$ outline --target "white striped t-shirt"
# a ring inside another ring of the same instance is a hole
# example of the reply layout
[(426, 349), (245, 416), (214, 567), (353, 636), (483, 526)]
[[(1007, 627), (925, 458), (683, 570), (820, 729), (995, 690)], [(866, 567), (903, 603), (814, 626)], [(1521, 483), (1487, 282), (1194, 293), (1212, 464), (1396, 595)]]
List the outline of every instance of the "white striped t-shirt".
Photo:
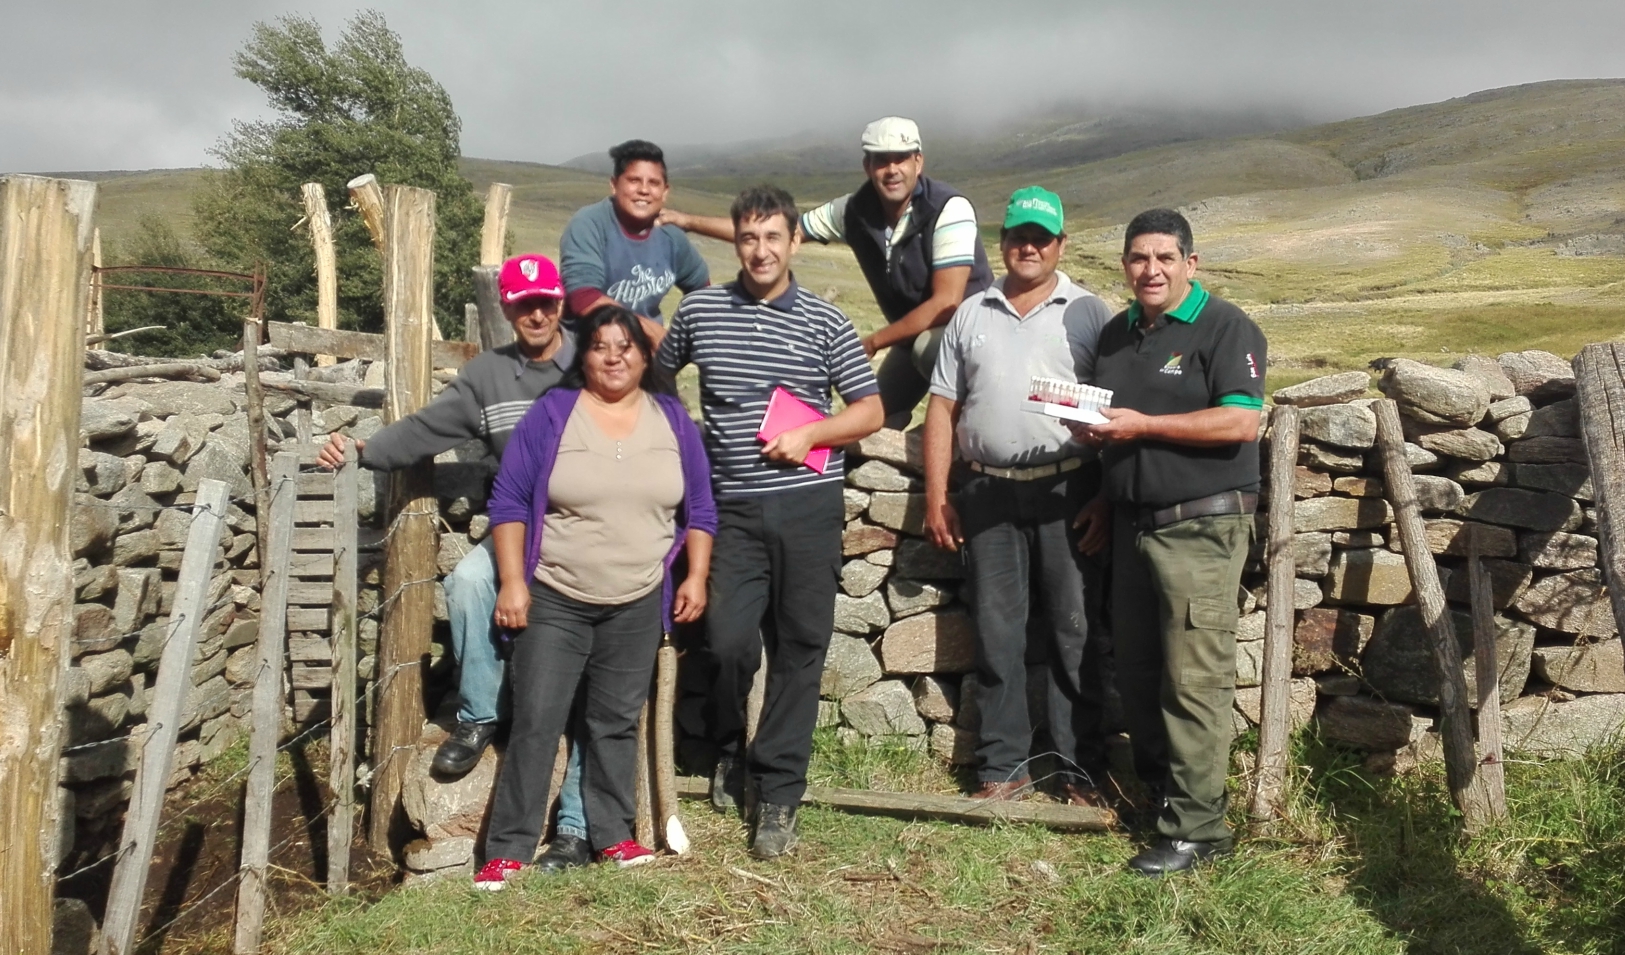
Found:
[[(933, 230), (931, 264), (933, 269), (974, 265), (975, 251), (980, 239), (974, 208), (964, 196), (953, 196), (944, 203)], [(847, 241), (845, 233), (846, 207), (853, 194), (848, 194), (823, 204), (801, 216), (801, 227), (807, 238), (820, 242)], [(912, 202), (889, 233), (885, 252), (888, 262), (893, 247), (907, 231), (913, 209)]]
[(772, 461), (760, 456), (763, 443), (756, 437), (772, 391), (778, 385), (826, 415), (832, 412), (831, 389), (849, 403), (879, 392), (857, 332), (843, 312), (792, 282), (787, 292), (770, 301), (755, 301), (738, 282), (699, 289), (685, 296), (674, 315), (656, 360), (673, 374), (691, 362), (700, 368), (704, 439), (711, 465), (714, 491), (720, 496), (758, 494), (844, 481), (844, 456), (840, 448), (833, 449), (823, 475), (804, 466)]

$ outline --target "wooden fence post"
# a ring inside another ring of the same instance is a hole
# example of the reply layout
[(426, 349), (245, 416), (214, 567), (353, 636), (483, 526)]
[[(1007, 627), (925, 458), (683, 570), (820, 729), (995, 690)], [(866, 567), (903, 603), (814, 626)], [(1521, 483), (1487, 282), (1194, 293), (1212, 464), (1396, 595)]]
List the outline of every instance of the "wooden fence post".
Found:
[[(396, 756), (412, 748), (419, 738), (425, 716), (422, 694), (423, 668), (427, 660), (433, 617), (433, 584), (436, 578), (436, 515), (432, 463), (391, 473), (385, 552), (383, 616), (378, 654), (377, 696), (369, 839), (378, 852), (392, 852), (389, 838), (399, 807), (406, 760)], [(381, 188), (374, 181), (361, 183), (360, 190), (379, 190), (376, 224), (368, 223), (382, 253), (387, 367), (385, 417), (391, 423), (420, 409), (431, 398), (431, 334), (435, 194), (425, 189), (392, 185)], [(364, 211), (369, 203), (357, 200)]]
[(255, 679), (252, 694), (252, 721), (249, 750), (249, 768), (244, 803), (242, 844), (233, 950), (236, 955), (250, 955), (260, 950), (265, 904), (265, 872), (268, 864), (276, 758), (284, 714), (284, 680), (289, 573), (297, 496), (298, 452), (287, 451), (276, 454), (271, 475), (270, 501), (260, 522), (269, 526), (266, 551), (262, 551), (263, 581)]
[(95, 342), (87, 347), (99, 350), (106, 350), (105, 340), (96, 340), (105, 335), (105, 323), (103, 294), (99, 286), (99, 278), (96, 272), (103, 264), (100, 228), (96, 227), (92, 234), (91, 265), (91, 283), (88, 294), (87, 317), (87, 339)]
[[(264, 393), (259, 372), (258, 348), (262, 338), (261, 324), (252, 316), (244, 320), (242, 340), (245, 400), (250, 448), (250, 476), (257, 516), (268, 508), (268, 470), (264, 407)], [(268, 539), (268, 529), (265, 521), (256, 519), (256, 547), (259, 555), (262, 588), (265, 583), (268, 565), (265, 557)]]
[(328, 866), (327, 885), (330, 895), (347, 892), (351, 840), (354, 832), (355, 784), (355, 723), (357, 672), (357, 549), (358, 465), (353, 444), (346, 446), (345, 462), (336, 475), (334, 499), (334, 556), (331, 652), (333, 671), (331, 688), (330, 787), (336, 803), (328, 821)]
[(1479, 536), (1482, 525), (1469, 525), (1467, 570), (1470, 587), (1470, 610), (1473, 627), (1475, 675), (1478, 705), (1478, 737), (1482, 754), (1477, 771), (1485, 789), (1491, 819), (1504, 820), (1508, 813), (1506, 800), (1499, 684), (1500, 672), (1496, 647), (1497, 634), (1493, 617), (1492, 586), (1489, 575), (1481, 563)]
[(64, 727), (58, 693), (71, 648), (74, 594), (69, 528), (77, 466), (84, 342), (96, 185), (89, 182), (26, 176), (0, 177), (0, 541), (0, 712), (6, 715), (0, 738), (0, 952), (50, 952), (52, 945), (52, 901), (59, 826), (58, 762)]
[(1469, 833), (1480, 829), (1492, 818), (1488, 799), (1478, 772), (1461, 653), (1417, 501), (1414, 478), (1404, 452), (1404, 439), (1396, 403), (1390, 399), (1380, 399), (1372, 405), (1377, 421), (1377, 438), (1383, 461), (1385, 483), (1422, 620), (1432, 638), (1432, 650), (1439, 678), (1441, 733), (1449, 787)]
[(465, 340), (483, 349), (483, 339), (478, 306), (474, 303), (465, 303)]
[(206, 478), (199, 483), (156, 679), (147, 716), (148, 735), (141, 744), (141, 754), (118, 847), (120, 853), (111, 882), (102, 930), (101, 955), (128, 955), (135, 950), (137, 928), (176, 743), (192, 683), (192, 670), (199, 629), (208, 612), (207, 599), (214, 567), (220, 548), (220, 532), (228, 505), (229, 487), (223, 482)]
[(507, 230), (507, 223), (511, 202), (512, 186), (506, 183), (492, 182), (487, 195), (482, 226), (480, 265), (499, 266), (503, 262)]
[(1266, 622), (1259, 744), (1250, 814), (1255, 819), (1271, 819), (1278, 815), (1287, 766), (1287, 744), (1290, 733), (1290, 686), (1295, 615), (1293, 598), (1295, 571), (1294, 540), (1295, 469), (1299, 440), (1299, 409), (1292, 406), (1276, 406), (1269, 417), (1271, 429), (1267, 560), (1268, 572)]
[(480, 323), (480, 340), (483, 347), (488, 350), (510, 343), (514, 340), (512, 325), (506, 320), (501, 307), (498, 281), (499, 267), (482, 265), (473, 268), (473, 280)]
[(1598, 514), (1599, 555), (1617, 628), (1625, 635), (1625, 347), (1618, 343), (1596, 343), (1585, 346), (1573, 361), (1576, 377), (1578, 417), (1589, 462)]
[[(312, 242), (317, 283), (317, 326), (326, 329), (337, 329), (337, 290), (336, 257), (331, 218), (323, 186), (315, 182), (303, 184), (301, 191)], [(317, 366), (333, 365), (336, 360), (332, 355), (316, 355)]]

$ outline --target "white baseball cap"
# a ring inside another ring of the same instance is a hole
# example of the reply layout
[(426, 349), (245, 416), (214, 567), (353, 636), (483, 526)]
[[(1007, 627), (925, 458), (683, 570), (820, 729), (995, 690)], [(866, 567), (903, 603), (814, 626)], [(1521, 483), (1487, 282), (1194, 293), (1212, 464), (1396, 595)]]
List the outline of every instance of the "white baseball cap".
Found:
[(867, 153), (911, 153), (921, 150), (921, 140), (917, 124), (913, 120), (901, 117), (889, 116), (871, 122), (864, 130), (861, 141), (863, 151)]

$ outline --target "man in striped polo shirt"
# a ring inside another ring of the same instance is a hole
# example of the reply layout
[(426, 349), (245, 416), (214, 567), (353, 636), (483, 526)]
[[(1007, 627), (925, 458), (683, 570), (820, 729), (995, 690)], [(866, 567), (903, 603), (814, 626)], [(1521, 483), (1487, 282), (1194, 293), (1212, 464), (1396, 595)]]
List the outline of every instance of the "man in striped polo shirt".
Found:
[[(704, 433), (719, 511), (705, 647), (716, 670), (707, 707), (711, 738), (721, 754), (712, 784), (712, 804), (722, 812), (738, 804), (747, 770), (758, 797), (750, 850), (758, 858), (776, 858), (795, 846), (796, 808), (804, 794), (824, 658), (831, 635), (841, 557), (844, 463), (842, 447), (879, 429), (883, 416), (879, 390), (855, 329), (844, 313), (797, 285), (789, 267), (799, 243), (795, 202), (782, 188), (763, 186), (743, 191), (731, 208), (735, 248), (742, 267), (736, 281), (691, 292), (677, 309), (656, 360), (673, 373), (692, 362), (700, 369)], [(827, 417), (782, 433), (764, 444), (756, 438), (774, 388), (782, 387)], [(768, 663), (765, 701), (753, 745), (741, 761), (745, 700), (765, 644)], [(832, 449), (822, 474), (802, 463), (814, 447)], [(841, 412), (832, 414), (831, 390), (846, 402)]]

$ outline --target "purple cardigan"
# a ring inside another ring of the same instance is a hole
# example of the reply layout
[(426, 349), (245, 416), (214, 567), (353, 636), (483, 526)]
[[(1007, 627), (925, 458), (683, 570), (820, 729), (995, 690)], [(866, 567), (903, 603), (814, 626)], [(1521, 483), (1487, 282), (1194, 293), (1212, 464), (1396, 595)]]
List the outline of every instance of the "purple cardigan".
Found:
[[(580, 395), (578, 390), (553, 388), (537, 399), (516, 427), (505, 450), (487, 509), (491, 525), (520, 522), (530, 527), (525, 556), (526, 580), (533, 579), (540, 558), (543, 518), (548, 508), (548, 487), (564, 429)], [(664, 561), (662, 620), (667, 632), (672, 629), (670, 615), (673, 597), (671, 566), (684, 545), (689, 528), (716, 535), (717, 514), (712, 493), (709, 464), (699, 431), (676, 396), (655, 393), (653, 397), (665, 416), (677, 441), (684, 481), (684, 500), (677, 511), (673, 546)]]

